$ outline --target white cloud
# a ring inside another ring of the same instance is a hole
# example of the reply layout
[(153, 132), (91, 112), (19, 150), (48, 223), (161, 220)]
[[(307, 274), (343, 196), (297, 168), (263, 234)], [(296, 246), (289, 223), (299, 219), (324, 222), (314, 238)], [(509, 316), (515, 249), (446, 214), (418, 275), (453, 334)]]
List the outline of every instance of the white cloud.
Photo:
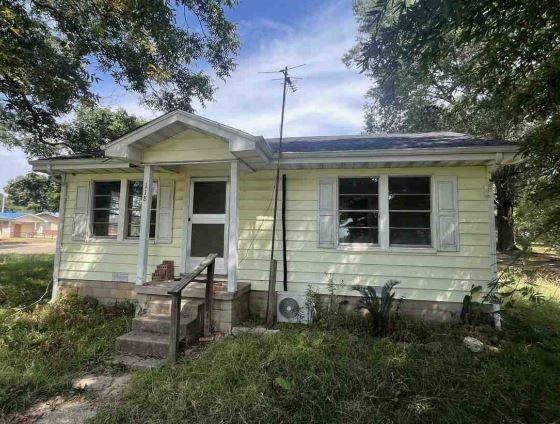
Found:
[(282, 90), (280, 81), (270, 81), (276, 76), (269, 74), (259, 74), (257, 72), (280, 69), (285, 65), (294, 66), (305, 62), (306, 66), (293, 70), (291, 74), (304, 79), (297, 81), (298, 91), (288, 94), (285, 123), (285, 136), (312, 135), (325, 135), (359, 133), (363, 126), (363, 110), (364, 96), (370, 84), (369, 80), (355, 70), (348, 70), (341, 60), (344, 53), (353, 46), (357, 31), (350, 3), (337, 1), (332, 3), (320, 12), (289, 26), (264, 20), (241, 23), (241, 31), (244, 37), (256, 37), (266, 32), (269, 37), (263, 37), (254, 51), (240, 57), (238, 70), (227, 81), (219, 83), (215, 101), (207, 105), (206, 109), (199, 109), (200, 114), (254, 134), (270, 137), (278, 136)]

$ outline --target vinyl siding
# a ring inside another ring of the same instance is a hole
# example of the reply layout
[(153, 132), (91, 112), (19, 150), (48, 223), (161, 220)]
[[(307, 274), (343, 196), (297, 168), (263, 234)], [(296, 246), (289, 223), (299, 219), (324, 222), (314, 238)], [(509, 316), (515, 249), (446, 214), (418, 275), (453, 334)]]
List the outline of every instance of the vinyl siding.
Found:
[[(383, 285), (389, 278), (401, 281), (397, 291), (397, 297), (420, 300), (460, 302), (473, 284), (485, 285), (491, 278), (488, 200), (485, 194), (485, 187), (488, 183), (485, 167), (436, 167), (432, 168), (413, 168), (287, 171), (287, 199), (286, 203), (288, 278), (289, 291), (304, 293), (310, 284), (322, 292), (327, 282), (327, 274), (331, 274), (336, 282), (344, 282), (347, 287), (357, 284)], [(323, 177), (342, 176), (374, 176), (379, 174), (408, 175), (458, 175), (458, 183), (460, 248), (459, 252), (415, 252), (410, 249), (405, 253), (368, 250), (361, 251), (321, 248), (317, 247), (318, 179)], [(267, 286), (271, 241), (273, 203), (272, 199), (274, 174), (270, 172), (260, 172), (252, 174), (243, 174), (240, 186), (239, 215), (239, 279), (252, 281), (252, 290), (266, 290)], [(280, 227), (276, 237), (276, 256), (279, 261), (278, 281), (282, 280), (281, 243)]]
[[(67, 199), (63, 232), (59, 279), (77, 279), (113, 281), (113, 272), (127, 273), (129, 282), (135, 281), (138, 246), (137, 240), (99, 240), (77, 241), (72, 239), (72, 230), (74, 210), (76, 201), (76, 183), (86, 181), (118, 180), (125, 178), (132, 180), (142, 180), (142, 174), (127, 173), (123, 174), (116, 173), (112, 174), (86, 174), (68, 175)], [(148, 270), (150, 274), (163, 259), (174, 260), (177, 274), (181, 265), (183, 229), (183, 210), (186, 191), (186, 174), (164, 174), (156, 173), (155, 178), (175, 179), (175, 183), (173, 224), (172, 228), (173, 236), (172, 243), (165, 243), (157, 244), (152, 241), (149, 246)], [(147, 281), (151, 280), (152, 275), (147, 275)]]
[(143, 154), (143, 163), (149, 163), (176, 162), (189, 162), (206, 161), (229, 160), (234, 159), (233, 155), (229, 152), (229, 147), (228, 142), (202, 133), (191, 130), (186, 130), (145, 150)]

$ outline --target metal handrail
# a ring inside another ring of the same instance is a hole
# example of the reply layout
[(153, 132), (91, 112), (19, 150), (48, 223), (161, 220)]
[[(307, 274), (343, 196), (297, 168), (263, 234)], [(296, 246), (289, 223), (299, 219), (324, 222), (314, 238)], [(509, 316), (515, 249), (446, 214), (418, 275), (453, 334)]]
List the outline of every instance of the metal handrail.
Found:
[(180, 337), (181, 299), (183, 289), (187, 286), (207, 268), (207, 272), (205, 286), (205, 301), (203, 331), (204, 337), (209, 337), (211, 332), (211, 328), (213, 301), (213, 287), (214, 279), (215, 261), (218, 255), (215, 253), (207, 255), (194, 270), (183, 276), (179, 282), (171, 289), (167, 291), (171, 298), (171, 322), (169, 352), (169, 361), (174, 362), (177, 360)]

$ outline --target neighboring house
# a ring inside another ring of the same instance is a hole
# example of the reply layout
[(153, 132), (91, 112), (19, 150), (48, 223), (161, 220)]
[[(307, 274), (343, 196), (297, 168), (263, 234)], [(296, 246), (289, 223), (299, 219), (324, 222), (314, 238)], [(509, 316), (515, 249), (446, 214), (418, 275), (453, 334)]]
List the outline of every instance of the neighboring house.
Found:
[(26, 238), (35, 237), (56, 237), (58, 226), (58, 215), (48, 212), (41, 212), (36, 214), (30, 213), (10, 212), (0, 213), (0, 236), (4, 238), (17, 238), (22, 237)]
[[(460, 309), (462, 301), (473, 285), (485, 285), (496, 276), (494, 213), (494, 194), (489, 178), (493, 169), (513, 161), (517, 148), (504, 140), (488, 140), (455, 133), (425, 133), (286, 138), (282, 148), (281, 172), (286, 175), (286, 210), (288, 291), (304, 295), (310, 284), (324, 293), (329, 273), (336, 282), (381, 286), (390, 279), (400, 280), (396, 297), (405, 299), (401, 310), (430, 319), (451, 319)], [(32, 161), (33, 171), (50, 173), (62, 180), (60, 228), (54, 274), (56, 288), (72, 287), (106, 301), (135, 297), (151, 292), (146, 287), (156, 266), (166, 259), (175, 261), (175, 275), (192, 269), (211, 251), (219, 254), (216, 273), (227, 285), (228, 300), (244, 304), (232, 309), (246, 312), (245, 301), (254, 313), (264, 314), (268, 282), (276, 159), (279, 145), (277, 139), (265, 139), (180, 110), (163, 115), (106, 146), (105, 157), (62, 157)], [(276, 240), (276, 258), (282, 258), (280, 220)], [(280, 259), (277, 279), (282, 282), (282, 263)], [(348, 288), (345, 295), (357, 295)]]

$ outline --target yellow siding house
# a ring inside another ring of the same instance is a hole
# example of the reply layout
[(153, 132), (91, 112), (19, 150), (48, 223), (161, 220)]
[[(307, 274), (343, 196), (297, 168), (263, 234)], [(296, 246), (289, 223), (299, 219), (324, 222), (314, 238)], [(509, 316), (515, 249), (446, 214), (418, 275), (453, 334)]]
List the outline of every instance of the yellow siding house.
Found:
[[(344, 295), (357, 295), (348, 288), (354, 284), (381, 286), (390, 279), (398, 280), (397, 296), (411, 313), (431, 319), (454, 319), (463, 298), (473, 285), (485, 285), (495, 277), (496, 269), (493, 188), (489, 178), (495, 168), (513, 162), (517, 148), (506, 141), (481, 139), (455, 133), (426, 133), (284, 138), (279, 168), (286, 175), (285, 200), (280, 189), (275, 255), (279, 260), (276, 291), (283, 292), (282, 230), (280, 211), (284, 200), (288, 292), (302, 296), (310, 286), (322, 292), (329, 278), (348, 287)], [(156, 266), (164, 261), (174, 261), (176, 277), (192, 269), (209, 253), (217, 253), (216, 274), (232, 297), (244, 286), (252, 313), (263, 314), (268, 285), (274, 204), (275, 172), (280, 146), (277, 139), (265, 139), (180, 110), (156, 119), (104, 147), (104, 157), (70, 156), (32, 161), (33, 170), (51, 174), (63, 182), (54, 275), (54, 297), (64, 287), (76, 287), (79, 293), (93, 295), (105, 301), (133, 298), (150, 283)]]

